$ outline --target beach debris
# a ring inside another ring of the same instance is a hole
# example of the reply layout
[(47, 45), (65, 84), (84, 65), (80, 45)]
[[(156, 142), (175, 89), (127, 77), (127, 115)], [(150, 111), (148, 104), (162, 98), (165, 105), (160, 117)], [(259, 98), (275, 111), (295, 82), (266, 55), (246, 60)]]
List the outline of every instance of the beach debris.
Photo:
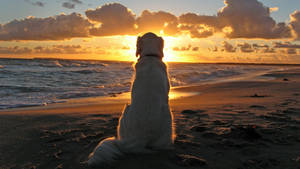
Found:
[(300, 109), (291, 108), (287, 108), (289, 109), (283, 110), (283, 113), (288, 114), (295, 114), (300, 113)]
[(184, 110), (180, 113), (188, 115), (195, 114), (198, 112), (191, 110)]
[(257, 105), (252, 105), (248, 108), (261, 109), (266, 109), (266, 107), (265, 106)]
[(56, 168), (57, 169), (62, 169), (63, 168), (63, 164), (59, 164)]
[(259, 95), (256, 93), (253, 95), (249, 97), (260, 98), (266, 97), (267, 96)]
[(258, 139), (262, 138), (261, 133), (260, 135), (257, 131), (257, 127), (255, 126), (247, 125), (249, 126), (236, 126), (231, 128), (229, 133), (225, 134), (224, 135), (228, 137), (239, 138), (243, 139), (247, 141), (254, 141)]
[(192, 155), (184, 154), (178, 154), (180, 155), (176, 155), (176, 160), (178, 165), (183, 166), (189, 167), (192, 166), (192, 167), (195, 166), (203, 166), (207, 164), (206, 160), (203, 159)]
[(213, 124), (216, 125), (224, 125), (228, 123), (225, 122), (220, 120), (217, 120), (213, 121)]
[(213, 139), (219, 136), (215, 133), (213, 132), (204, 132), (202, 135), (202, 137), (207, 138), (211, 138)]
[(197, 132), (202, 132), (207, 130), (207, 128), (202, 126), (194, 126), (189, 130)]

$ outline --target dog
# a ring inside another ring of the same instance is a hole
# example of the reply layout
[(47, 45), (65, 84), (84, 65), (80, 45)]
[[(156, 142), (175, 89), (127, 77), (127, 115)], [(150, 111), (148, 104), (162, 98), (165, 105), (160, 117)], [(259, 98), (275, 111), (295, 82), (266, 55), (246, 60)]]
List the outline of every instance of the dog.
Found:
[(171, 149), (174, 141), (175, 135), (173, 127), (173, 116), (170, 110), (168, 94), (169, 94), (170, 86), (166, 64), (162, 61), (163, 55), (164, 40), (153, 33), (145, 33), (142, 37), (137, 37), (137, 44), (136, 55), (139, 59), (135, 65), (135, 74), (131, 89), (131, 105), (126, 105), (119, 120), (118, 130), (118, 134), (117, 138), (113, 137), (102, 140), (90, 155), (88, 162), (88, 166), (98, 166), (109, 165), (119, 158), (127, 154), (153, 153), (158, 151)]

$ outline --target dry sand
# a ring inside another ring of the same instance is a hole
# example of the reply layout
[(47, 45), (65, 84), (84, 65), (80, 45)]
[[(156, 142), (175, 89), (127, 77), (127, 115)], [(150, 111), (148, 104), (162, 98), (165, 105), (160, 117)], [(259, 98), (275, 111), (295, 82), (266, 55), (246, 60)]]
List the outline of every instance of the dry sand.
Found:
[[(186, 87), (174, 89), (178, 92), (197, 92), (201, 94), (179, 98), (170, 101), (173, 112), (177, 135), (174, 146), (174, 151), (160, 153), (152, 155), (129, 155), (121, 159), (110, 168), (123, 169), (180, 169), (189, 168), (222, 169), (300, 169), (300, 70), (295, 69), (278, 72), (272, 72), (264, 77), (274, 77), (275, 79), (267, 81), (256, 79)], [(117, 98), (104, 99), (86, 99), (76, 100), (61, 104), (57, 104), (41, 107), (8, 110), (0, 112), (0, 169), (16, 168), (60, 169), (62, 168), (71, 169), (88, 168), (85, 162), (89, 154), (102, 139), (116, 135), (116, 129), (122, 109), (127, 100)]]

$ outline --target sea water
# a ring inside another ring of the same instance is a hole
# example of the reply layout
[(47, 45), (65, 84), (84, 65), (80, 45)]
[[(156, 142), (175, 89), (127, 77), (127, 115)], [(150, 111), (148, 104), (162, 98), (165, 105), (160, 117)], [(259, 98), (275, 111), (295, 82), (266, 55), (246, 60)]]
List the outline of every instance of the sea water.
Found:
[[(11, 108), (44, 105), (60, 102), (64, 102), (69, 99), (100, 96), (110, 96), (119, 94), (130, 91), (130, 87), (133, 73), (134, 73), (133, 62), (94, 61), (74, 60), (44, 59), (0, 59), (0, 109), (6, 109)], [(210, 82), (216, 82), (227, 79), (244, 76), (258, 72), (265, 72), (284, 68), (284, 66), (254, 65), (228, 64), (212, 64), (190, 63), (168, 63), (169, 73), (171, 85), (174, 87), (205, 83)]]

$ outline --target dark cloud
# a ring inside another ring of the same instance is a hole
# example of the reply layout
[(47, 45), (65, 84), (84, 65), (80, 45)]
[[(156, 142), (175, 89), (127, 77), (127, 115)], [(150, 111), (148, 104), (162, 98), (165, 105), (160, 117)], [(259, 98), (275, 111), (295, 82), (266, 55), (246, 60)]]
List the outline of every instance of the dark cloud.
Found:
[(209, 51), (214, 52), (218, 52), (219, 50), (217, 46), (213, 47), (215, 48), (208, 48)]
[(82, 46), (80, 45), (54, 45), (50, 47), (46, 47), (38, 46), (33, 49), (33, 53), (40, 54), (74, 54), (87, 53), (87, 50), (82, 48)]
[(296, 49), (300, 49), (300, 45), (296, 44), (293, 44), (289, 42), (275, 42), (274, 44), (273, 42), (273, 47), (276, 48), (287, 48)]
[(26, 47), (22, 47), (17, 46), (13, 47), (0, 47), (0, 54), (28, 54), (32, 53), (32, 49)]
[(138, 32), (150, 32), (148, 31), (156, 32), (160, 32), (162, 29), (166, 35), (174, 35), (179, 32), (178, 31), (177, 24), (178, 26), (178, 21), (176, 16), (170, 13), (162, 11), (155, 12), (147, 11), (149, 10), (144, 10), (141, 15), (136, 20), (137, 25), (138, 29), (137, 28)]
[(246, 53), (250, 53), (255, 51), (252, 46), (251, 44), (247, 43), (241, 43), (243, 44), (239, 44), (236, 46), (240, 47), (241, 52)]
[(268, 47), (260, 50), (262, 53), (276, 53), (276, 50), (273, 48)]
[(78, 4), (82, 4), (83, 2), (79, 0), (71, 0), (71, 2)]
[(264, 53), (276, 53), (276, 50), (272, 47), (268, 46), (270, 45), (264, 44), (259, 44), (253, 43), (255, 44), (252, 44), (253, 49), (257, 52)]
[(214, 33), (213, 29), (209, 27), (201, 26), (196, 26), (192, 27), (189, 31), (189, 32), (192, 38), (206, 38), (213, 35)]
[(189, 45), (186, 47), (174, 47), (173, 50), (176, 51), (189, 51), (192, 47), (193, 46)]
[(269, 46), (265, 44), (258, 44), (254, 43), (253, 45), (252, 43), (253, 48), (269, 48)]
[(300, 40), (300, 11), (296, 10), (295, 12), (290, 15), (291, 20), (290, 25), (291, 28), (294, 36), (296, 38), (294, 39)]
[(199, 47), (194, 47), (193, 46), (192, 51), (198, 51), (199, 49)]
[(75, 4), (74, 4), (70, 2), (65, 2), (62, 4), (62, 8), (63, 7), (70, 9), (74, 9), (75, 8)]
[(198, 15), (194, 13), (187, 13), (180, 16), (179, 15), (179, 20), (181, 24), (193, 25), (197, 25), (197, 24), (201, 25), (201, 24), (214, 27), (217, 27), (218, 23), (219, 24), (217, 16)]
[(44, 7), (45, 3), (44, 3), (40, 1), (33, 2), (29, 0), (25, 0), (25, 2), (30, 3), (30, 4), (35, 6)]
[(293, 48), (288, 48), (285, 50), (286, 54), (297, 54), (297, 50)]
[[(261, 3), (256, 0), (225, 0), (224, 2), (226, 6), (218, 12), (217, 16), (213, 16), (199, 15), (192, 13), (183, 14), (179, 18), (180, 23), (182, 28), (189, 31), (192, 37), (199, 38), (208, 37), (212, 35), (217, 32), (223, 32), (227, 38), (253, 38), (272, 39), (287, 38), (291, 37), (290, 27), (284, 23), (276, 23), (274, 19), (270, 15), (270, 8), (266, 7)], [(204, 30), (206, 31), (201, 30), (201, 25), (205, 25), (208, 29)]]
[(135, 30), (134, 31), (135, 19), (135, 14), (130, 10), (124, 6), (118, 3), (114, 3), (110, 4), (107, 4), (100, 7), (94, 10), (90, 9), (85, 12), (89, 20), (100, 23), (100, 26), (98, 27), (93, 28), (90, 30), (90, 34), (96, 36), (105, 36), (118, 35), (133, 34)]
[(223, 41), (222, 45), (223, 49), (221, 50), (232, 53), (236, 52), (236, 47), (235, 47), (228, 42), (227, 41)]
[(39, 18), (29, 17), (25, 19), (19, 20), (14, 20), (6, 24), (0, 26), (0, 40), (8, 41), (9, 40), (61, 40), (74, 38), (79, 37), (88, 37), (89, 28), (91, 24), (88, 20), (82, 17), (82, 15), (75, 13), (67, 15), (63, 14), (52, 17), (43, 18)]
[(226, 33), (226, 36), (230, 38), (260, 38), (267, 39), (286, 38), (290, 37), (290, 29), (284, 23), (280, 23), (276, 24), (274, 20), (270, 15), (270, 8), (266, 7), (260, 2), (256, 0), (225, 0), (224, 2), (226, 6), (218, 12), (218, 18), (221, 23), (224, 27), (228, 26), (231, 27), (232, 31)]
[(188, 31), (190, 34), (192, 38), (205, 38), (211, 36), (219, 29), (219, 25), (218, 18), (215, 16), (198, 15), (193, 13), (188, 13), (180, 16), (179, 17), (180, 27), (182, 31)]
[(32, 48), (15, 46), (16, 47), (0, 47), (0, 54), (41, 54), (78, 54), (91, 52), (79, 45), (53, 45), (51, 46), (37, 46)]

